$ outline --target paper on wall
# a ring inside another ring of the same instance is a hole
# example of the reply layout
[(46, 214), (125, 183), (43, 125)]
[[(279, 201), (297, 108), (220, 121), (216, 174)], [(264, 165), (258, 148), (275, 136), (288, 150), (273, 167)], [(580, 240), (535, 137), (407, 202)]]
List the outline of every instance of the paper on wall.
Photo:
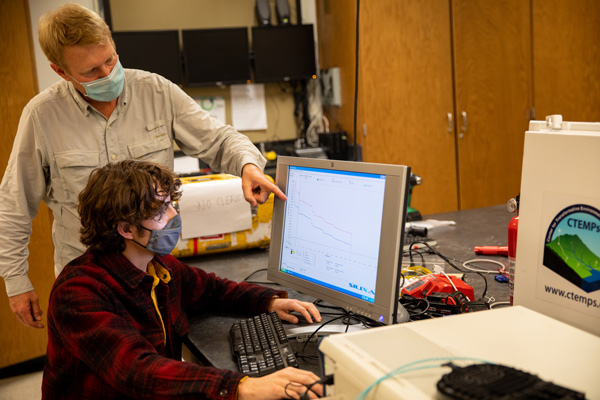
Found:
[(195, 97), (194, 99), (198, 105), (200, 105), (203, 110), (207, 111), (214, 117), (224, 123), (226, 123), (226, 103), (223, 97), (217, 96), (219, 97)]
[(182, 185), (182, 196), (179, 202), (179, 209), (183, 223), (182, 232), (182, 238), (187, 239), (217, 234), (241, 231), (252, 228), (251, 206), (244, 198), (241, 186), (241, 178), (195, 182)]
[(238, 85), (231, 85), (232, 120), (232, 124), (235, 129), (239, 131), (260, 130), (267, 130), (267, 123), (265, 97), (265, 89), (264, 84), (240, 84)]

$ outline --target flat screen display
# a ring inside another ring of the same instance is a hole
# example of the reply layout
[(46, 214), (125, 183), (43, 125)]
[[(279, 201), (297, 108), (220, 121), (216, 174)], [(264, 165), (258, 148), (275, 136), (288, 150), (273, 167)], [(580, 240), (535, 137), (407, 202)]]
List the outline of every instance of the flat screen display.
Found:
[(182, 74), (181, 55), (179, 41), (179, 34), (177, 30), (164, 30), (160, 31), (133, 31), (113, 32), (112, 35), (120, 61), (124, 68), (130, 68), (143, 70), (156, 73), (177, 84), (182, 84)]
[(275, 197), (268, 271), (268, 279), (277, 283), (385, 324), (395, 323), (397, 314), (399, 289), (399, 264), (403, 238), (410, 168), (406, 166), (280, 156), (277, 163), (276, 183), (288, 197), (285, 202)]
[[(379, 253), (386, 176), (381, 174), (370, 174), (348, 171), (328, 170), (290, 165), (288, 172), (288, 199), (285, 205), (285, 228), (283, 232), (280, 271), (335, 290), (371, 303), (374, 303)], [(357, 203), (365, 205), (358, 214), (355, 209)], [(348, 202), (342, 199), (353, 199)]]
[(303, 25), (252, 27), (252, 44), (255, 81), (259, 83), (309, 78), (316, 74), (315, 50), (313, 24)]
[(191, 30), (182, 30), (182, 37), (186, 83), (189, 86), (209, 86), (242, 83), (246, 83), (251, 79), (248, 30), (245, 26), (241, 28), (199, 29)]

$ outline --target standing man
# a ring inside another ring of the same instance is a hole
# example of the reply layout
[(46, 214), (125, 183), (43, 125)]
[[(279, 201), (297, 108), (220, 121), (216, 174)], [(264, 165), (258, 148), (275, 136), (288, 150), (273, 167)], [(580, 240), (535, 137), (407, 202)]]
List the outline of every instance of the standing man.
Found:
[(79, 198), (79, 212), (81, 219), (81, 241), (88, 247), (85, 253), (67, 265), (55, 281), (50, 298), (48, 317), (48, 350), (42, 385), (42, 399), (86, 399), (90, 400), (133, 399), (179, 399), (262, 400), (294, 398), (316, 399), (323, 392), (315, 374), (290, 367), (260, 378), (249, 378), (238, 372), (218, 369), (181, 361), (182, 338), (189, 333), (188, 315), (199, 312), (214, 311), (245, 313), (277, 312), (282, 320), (297, 322), (291, 311), (301, 313), (307, 321), (322, 320), (314, 304), (286, 298), (288, 293), (244, 282), (236, 283), (187, 265), (169, 254), (175, 246), (181, 230), (181, 220), (171, 203), (179, 198), (180, 181), (172, 172), (155, 163), (127, 160), (108, 164), (94, 171)]
[(10, 158), (0, 188), (0, 275), (4, 280), (11, 308), (18, 320), (27, 326), (43, 328), (38, 298), (28, 276), (27, 249), (33, 219), (42, 200), (52, 210), (54, 218), (52, 233), (55, 248), (54, 263), (56, 276), (68, 262), (85, 251), (78, 238), (79, 220), (77, 198), (94, 168), (126, 159), (150, 160), (173, 169), (173, 140), (189, 156), (200, 158), (215, 170), (241, 176), (244, 196), (251, 205), (265, 202), (271, 191), (284, 200), (286, 196), (261, 173), (265, 160), (248, 138), (210, 116), (177, 86), (160, 76), (143, 71), (123, 69), (108, 26), (97, 14), (78, 4), (65, 4), (41, 17), (38, 25), (39, 41), (51, 67), (63, 80), (33, 98), (23, 110)]

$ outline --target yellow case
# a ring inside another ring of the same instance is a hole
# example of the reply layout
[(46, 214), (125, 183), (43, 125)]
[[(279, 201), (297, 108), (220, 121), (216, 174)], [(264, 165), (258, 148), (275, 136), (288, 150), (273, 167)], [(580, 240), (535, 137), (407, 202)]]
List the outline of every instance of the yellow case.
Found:
[[(265, 203), (252, 208), (252, 228), (246, 230), (190, 239), (180, 239), (176, 247), (171, 254), (176, 257), (181, 258), (199, 255), (217, 253), (253, 248), (267, 248), (270, 243), (274, 195), (272, 192)], [(183, 184), (193, 183), (206, 181), (237, 178), (236, 176), (225, 174), (214, 174), (194, 177), (186, 177), (180, 178)]]

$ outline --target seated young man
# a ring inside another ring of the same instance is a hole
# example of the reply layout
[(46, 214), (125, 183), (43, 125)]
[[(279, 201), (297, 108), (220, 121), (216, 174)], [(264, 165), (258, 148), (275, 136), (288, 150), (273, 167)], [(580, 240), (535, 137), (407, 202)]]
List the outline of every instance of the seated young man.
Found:
[[(188, 314), (204, 310), (231, 311), (255, 314), (275, 310), (283, 320), (298, 321), (289, 312), (300, 312), (309, 322), (320, 321), (320, 314), (313, 304), (290, 299), (285, 292), (243, 282), (236, 283), (187, 265), (170, 255), (178, 239), (181, 229), (181, 219), (171, 203), (180, 197), (180, 180), (166, 168), (153, 163), (128, 160), (95, 169), (79, 198), (79, 211), (81, 218), (81, 242), (88, 247), (85, 253), (68, 264), (56, 280), (50, 298), (48, 317), (49, 341), (42, 387), (43, 399), (240, 399), (267, 399), (299, 398), (306, 391), (306, 387), (319, 379), (314, 373), (293, 368), (287, 368), (261, 378), (250, 378), (237, 372), (201, 366), (181, 360), (182, 337), (189, 333)], [(314, 385), (309, 393), (312, 400), (322, 394), (322, 385)]]

